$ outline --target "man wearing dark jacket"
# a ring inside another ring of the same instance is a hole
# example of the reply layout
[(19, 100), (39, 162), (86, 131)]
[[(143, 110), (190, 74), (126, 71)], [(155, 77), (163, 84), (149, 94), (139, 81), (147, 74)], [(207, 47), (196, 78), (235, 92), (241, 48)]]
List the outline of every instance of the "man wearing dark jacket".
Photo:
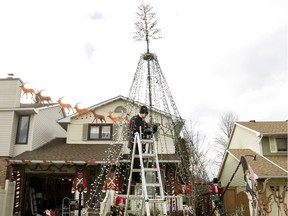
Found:
[[(141, 107), (138, 114), (132, 117), (129, 123), (129, 132), (128, 130), (129, 141), (128, 146), (130, 150), (130, 154), (132, 155), (133, 148), (134, 144), (135, 133), (138, 132), (142, 137), (139, 138), (142, 139), (147, 139), (145, 130), (149, 129), (149, 126), (145, 119), (148, 114), (148, 108), (145, 106), (141, 106)], [(133, 184), (141, 182), (140, 173), (133, 172), (132, 176), (132, 180)], [(135, 169), (139, 169), (140, 167), (140, 162), (139, 158), (135, 158), (134, 160), (134, 164), (133, 168)], [(138, 147), (136, 145), (135, 154), (139, 154)], [(142, 145), (142, 151), (145, 152), (145, 145)]]
[[(146, 131), (149, 127), (148, 123), (145, 120), (145, 119), (148, 114), (148, 108), (145, 106), (141, 106), (141, 107), (138, 114), (132, 117), (129, 123), (129, 142), (128, 146), (130, 149), (131, 150), (133, 149), (134, 139), (135, 133), (138, 132), (138, 133), (143, 136), (139, 138), (142, 139), (147, 139), (145, 129)], [(136, 148), (137, 153), (138, 152), (138, 148)]]

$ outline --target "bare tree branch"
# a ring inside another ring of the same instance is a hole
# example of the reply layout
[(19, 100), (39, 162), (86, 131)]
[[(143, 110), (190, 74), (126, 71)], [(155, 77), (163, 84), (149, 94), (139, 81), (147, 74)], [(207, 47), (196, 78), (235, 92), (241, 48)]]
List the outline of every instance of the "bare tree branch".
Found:
[(214, 149), (216, 154), (215, 161), (215, 165), (220, 166), (222, 161), (222, 159), (227, 148), (228, 142), (233, 130), (234, 125), (237, 120), (238, 122), (238, 116), (231, 112), (226, 112), (220, 116), (220, 120), (218, 124), (219, 129), (219, 133), (215, 136), (214, 141)]
[(162, 37), (156, 37), (155, 35), (161, 31), (158, 27), (157, 29), (156, 27), (159, 21), (155, 20), (156, 13), (152, 12), (153, 8), (150, 5), (142, 3), (138, 8), (138, 12), (136, 12), (139, 21), (135, 22), (136, 32), (134, 32), (136, 36), (132, 37), (137, 41), (146, 41), (147, 45), (147, 53), (149, 53), (149, 46), (150, 40), (160, 39)]

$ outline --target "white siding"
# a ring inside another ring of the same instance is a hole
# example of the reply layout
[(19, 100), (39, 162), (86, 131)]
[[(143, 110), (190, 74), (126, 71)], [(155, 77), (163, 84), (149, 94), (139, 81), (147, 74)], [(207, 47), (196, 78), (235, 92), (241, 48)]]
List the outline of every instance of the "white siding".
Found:
[(11, 156), (11, 145), (13, 132), (13, 128), (12, 125), (14, 113), (11, 111), (1, 111), (0, 114), (0, 152), (0, 156)]
[(259, 143), (259, 139), (256, 135), (256, 133), (236, 125), (235, 131), (234, 131), (232, 139), (231, 139), (229, 148), (232, 149), (250, 149), (254, 151), (259, 154), (261, 154), (260, 146)]
[(44, 109), (40, 109), (38, 114), (36, 116), (35, 114), (35, 119), (32, 132), (33, 130), (32, 138), (33, 136), (32, 145), (32, 149), (35, 149), (39, 147), (57, 137), (66, 137), (66, 132), (57, 122), (57, 120), (63, 117), (63, 116), (62, 112), (58, 113), (60, 109), (58, 105), (53, 107), (46, 108)]
[(29, 130), (28, 139), (28, 143), (27, 145), (19, 144), (15, 145), (13, 156), (15, 156), (24, 152), (25, 151), (29, 150), (30, 151), (36, 149), (57, 137), (64, 137), (66, 136), (66, 132), (57, 122), (57, 120), (63, 117), (63, 116), (62, 112), (58, 113), (60, 109), (58, 105), (52, 107), (52, 106), (44, 108), (39, 108), (39, 110), (38, 114), (31, 115)]
[(18, 107), (20, 106), (21, 90), (19, 86), (21, 85), (21, 81), (18, 79), (0, 79), (0, 108), (13, 108)]

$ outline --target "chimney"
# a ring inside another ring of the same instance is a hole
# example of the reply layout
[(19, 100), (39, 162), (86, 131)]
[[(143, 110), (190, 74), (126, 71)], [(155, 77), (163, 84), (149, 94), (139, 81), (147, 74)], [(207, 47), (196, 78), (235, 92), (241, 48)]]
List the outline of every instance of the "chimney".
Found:
[(21, 89), (19, 86), (23, 83), (19, 78), (15, 78), (9, 77), (6, 79), (0, 79), (0, 108), (15, 108), (20, 107), (20, 102), (22, 90)]

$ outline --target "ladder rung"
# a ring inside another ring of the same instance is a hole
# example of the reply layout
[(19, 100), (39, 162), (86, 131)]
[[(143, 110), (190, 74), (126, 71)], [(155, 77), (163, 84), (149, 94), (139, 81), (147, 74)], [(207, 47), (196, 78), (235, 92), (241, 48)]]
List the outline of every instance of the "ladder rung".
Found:
[[(156, 157), (156, 154), (152, 154), (146, 153), (148, 154), (143, 153), (142, 156), (143, 158), (147, 158)], [(135, 158), (139, 158), (139, 155), (135, 155)]]
[(149, 187), (160, 187), (160, 184), (158, 183), (146, 183), (146, 186)]
[[(144, 168), (144, 171), (147, 172), (153, 172), (157, 171), (157, 168)], [(133, 169), (133, 172), (141, 172), (141, 169)]]
[(141, 141), (140, 139), (141, 143), (145, 143), (150, 144), (154, 143), (153, 139), (141, 139)]
[(144, 171), (149, 172), (154, 172), (159, 170), (156, 168), (144, 168)]
[(139, 195), (129, 195), (129, 199), (138, 200), (139, 200), (143, 199), (143, 196)]

